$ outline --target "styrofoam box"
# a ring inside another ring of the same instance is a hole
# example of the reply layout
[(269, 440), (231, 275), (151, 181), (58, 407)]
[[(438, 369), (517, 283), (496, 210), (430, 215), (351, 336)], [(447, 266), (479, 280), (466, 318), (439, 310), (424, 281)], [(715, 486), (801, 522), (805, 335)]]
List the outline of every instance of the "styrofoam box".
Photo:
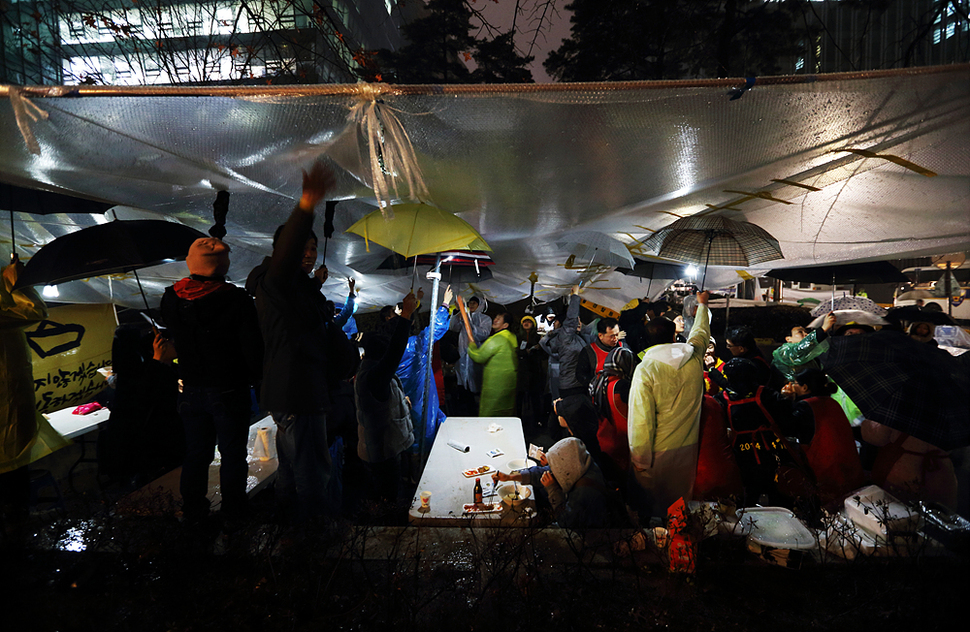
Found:
[(852, 493), (844, 502), (846, 514), (854, 523), (876, 534), (886, 535), (891, 531), (911, 531), (919, 528), (920, 519), (919, 515), (914, 513), (905, 505), (881, 488), (875, 485), (871, 485)]
[(755, 507), (742, 510), (735, 532), (745, 534), (752, 540), (762, 545), (784, 549), (811, 549), (816, 547), (818, 543), (816, 536), (788, 509), (777, 507)]

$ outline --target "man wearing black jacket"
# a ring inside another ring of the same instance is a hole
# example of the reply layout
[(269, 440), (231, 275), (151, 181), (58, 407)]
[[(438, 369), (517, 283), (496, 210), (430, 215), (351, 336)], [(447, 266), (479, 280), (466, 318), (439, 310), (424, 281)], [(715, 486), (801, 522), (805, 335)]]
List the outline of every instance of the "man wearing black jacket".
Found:
[(336, 362), (333, 347), (329, 341), (327, 300), (320, 290), (328, 275), (325, 264), (313, 271), (317, 257), (317, 239), (312, 230), (315, 206), (333, 189), (334, 176), (327, 166), (317, 162), (309, 173), (304, 172), (302, 197), (284, 225), (277, 232), (272, 255), (250, 272), (245, 288), (254, 295), (264, 343), (264, 365), (260, 404), (262, 409), (270, 413), (277, 425), (277, 445), (279, 460), (276, 485), (277, 493), (290, 519), (298, 522), (326, 514), (326, 490), (331, 474), (331, 461), (327, 438), (327, 413), (330, 407), (328, 392), (328, 367)]
[(199, 522), (209, 513), (208, 471), (217, 441), (222, 458), (220, 476), (223, 515), (230, 519), (238, 518), (247, 511), (246, 483), (248, 474), (247, 446), (251, 407), (250, 389), (258, 382), (262, 363), (262, 343), (253, 300), (246, 291), (224, 280), (229, 268), (229, 247), (216, 237), (197, 239), (189, 249), (187, 259), (190, 275), (166, 289), (161, 305), (163, 319), (174, 337), (183, 389), (179, 399), (178, 409), (185, 429), (186, 449), (180, 483), (184, 518), (189, 522)]
[(403, 301), (401, 314), (388, 320), (383, 331), (365, 334), (363, 340), (364, 356), (357, 373), (354, 386), (358, 425), (358, 456), (368, 465), (377, 497), (383, 502), (393, 503), (397, 500), (401, 475), (401, 455), (415, 442), (410, 412), (410, 404), (396, 372), (407, 346), (412, 315), (417, 307), (417, 297), (409, 293)]

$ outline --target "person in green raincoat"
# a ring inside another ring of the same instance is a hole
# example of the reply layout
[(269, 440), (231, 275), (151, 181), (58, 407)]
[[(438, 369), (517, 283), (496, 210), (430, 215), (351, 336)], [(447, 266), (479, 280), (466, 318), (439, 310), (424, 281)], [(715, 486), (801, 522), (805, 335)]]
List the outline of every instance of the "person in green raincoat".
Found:
[(783, 377), (786, 383), (793, 382), (797, 373), (810, 368), (822, 368), (816, 358), (828, 350), (827, 336), (836, 322), (836, 316), (832, 313), (828, 313), (825, 318), (820, 329), (809, 332), (806, 328), (799, 325), (791, 326), (790, 334), (785, 337), (786, 342), (773, 352), (772, 365)]
[(470, 331), (471, 327), (462, 298), (458, 297), (459, 306), (469, 338), (468, 355), (474, 362), (484, 365), (482, 389), (479, 408), (479, 417), (492, 417), (515, 416), (517, 373), (518, 362), (516, 337), (509, 329), (513, 317), (507, 313), (500, 313), (492, 319), (492, 335), (484, 341), (480, 347), (476, 345)]

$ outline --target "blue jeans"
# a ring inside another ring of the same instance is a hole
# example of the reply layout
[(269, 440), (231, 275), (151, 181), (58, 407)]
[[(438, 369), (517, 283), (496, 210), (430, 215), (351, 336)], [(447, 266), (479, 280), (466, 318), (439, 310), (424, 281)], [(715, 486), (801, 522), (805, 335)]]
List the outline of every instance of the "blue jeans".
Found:
[(329, 513), (327, 505), (327, 489), (331, 474), (332, 464), (327, 437), (326, 414), (322, 412), (311, 414), (291, 414), (271, 412), (277, 427), (276, 443), (279, 461), (276, 483), (277, 495), (288, 517), (297, 523)]
[(250, 391), (248, 387), (229, 389), (186, 386), (179, 398), (178, 409), (185, 429), (186, 449), (180, 482), (180, 491), (183, 502), (183, 514), (189, 521), (203, 517), (208, 513), (210, 502), (207, 497), (209, 464), (213, 461), (215, 447), (218, 443), (221, 456), (220, 479), (223, 514), (232, 518), (245, 513), (248, 503), (246, 488), (248, 473), (247, 449), (250, 415)]

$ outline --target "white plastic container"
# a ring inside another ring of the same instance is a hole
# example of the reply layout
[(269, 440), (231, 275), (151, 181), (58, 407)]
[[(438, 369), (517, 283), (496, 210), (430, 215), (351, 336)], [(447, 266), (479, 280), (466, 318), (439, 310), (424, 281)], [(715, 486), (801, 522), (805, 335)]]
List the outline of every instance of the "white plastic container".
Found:
[(739, 519), (735, 530), (736, 534), (747, 535), (749, 539), (763, 546), (782, 549), (806, 550), (816, 548), (818, 544), (816, 536), (788, 509), (776, 507), (754, 507), (739, 511)]
[(920, 516), (912, 511), (905, 505), (881, 488), (872, 484), (849, 495), (844, 502), (846, 515), (856, 524), (872, 533), (885, 536), (891, 531), (916, 531), (920, 526)]

